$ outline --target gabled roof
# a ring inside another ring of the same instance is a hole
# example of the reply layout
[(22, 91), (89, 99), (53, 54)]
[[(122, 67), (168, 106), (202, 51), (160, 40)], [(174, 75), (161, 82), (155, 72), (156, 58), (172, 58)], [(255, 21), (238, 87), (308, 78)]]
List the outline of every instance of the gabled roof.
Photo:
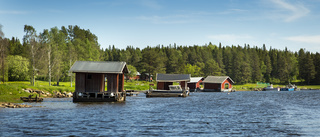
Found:
[(127, 66), (126, 67), (126, 62), (115, 62), (109, 61), (111, 62), (103, 61), (76, 61), (70, 69), (69, 72), (77, 72), (94, 73), (110, 73), (119, 74), (125, 72), (123, 73), (127, 73), (129, 72)]
[(203, 83), (222, 83), (227, 79), (229, 78), (232, 83), (234, 83), (234, 81), (228, 76), (210, 76), (206, 77), (203, 81)]
[(191, 74), (157, 74), (156, 81), (159, 82), (173, 82), (186, 81), (190, 81)]
[(187, 83), (196, 83), (200, 81), (203, 77), (191, 77), (190, 80), (191, 81)]
[(140, 76), (141, 75), (140, 72), (135, 72), (137, 73), (135, 74)]

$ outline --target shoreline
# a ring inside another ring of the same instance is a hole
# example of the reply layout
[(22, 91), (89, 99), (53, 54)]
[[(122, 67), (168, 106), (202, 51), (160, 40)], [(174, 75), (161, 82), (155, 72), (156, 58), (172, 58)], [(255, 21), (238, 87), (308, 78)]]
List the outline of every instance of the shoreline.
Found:
[(12, 103), (0, 102), (0, 108), (30, 108), (34, 106), (23, 104)]

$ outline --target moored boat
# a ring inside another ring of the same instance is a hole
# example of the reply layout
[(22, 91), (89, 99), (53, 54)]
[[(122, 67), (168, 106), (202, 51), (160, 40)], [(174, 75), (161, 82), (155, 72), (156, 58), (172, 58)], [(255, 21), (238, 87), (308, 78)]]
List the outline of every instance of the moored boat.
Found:
[(146, 93), (146, 97), (187, 97), (189, 94), (189, 90), (183, 90), (180, 85), (169, 85), (169, 90), (151, 90)]
[(268, 86), (264, 88), (263, 87), (263, 91), (280, 91), (280, 90), (279, 86), (278, 88), (274, 88), (272, 84)]
[(287, 84), (285, 88), (281, 88), (280, 91), (298, 91), (301, 89), (297, 88), (298, 87), (294, 84), (289, 83), (288, 86)]

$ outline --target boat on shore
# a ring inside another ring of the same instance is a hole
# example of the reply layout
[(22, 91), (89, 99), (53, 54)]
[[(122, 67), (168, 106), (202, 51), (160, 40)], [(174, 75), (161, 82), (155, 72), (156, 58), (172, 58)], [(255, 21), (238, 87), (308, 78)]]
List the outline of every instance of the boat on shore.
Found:
[(32, 96), (34, 95), (30, 95), (27, 97), (20, 97), (21, 100), (25, 102), (42, 102), (43, 100), (43, 98), (39, 97), (36, 95), (37, 96), (33, 98)]
[(268, 86), (264, 88), (263, 87), (263, 91), (280, 91), (280, 87), (274, 88), (272, 84)]
[(169, 90), (150, 90), (146, 93), (146, 97), (185, 97), (189, 96), (189, 92), (190, 93), (188, 89), (187, 90), (183, 90), (180, 85), (169, 85)]
[(280, 91), (298, 91), (301, 89), (297, 88), (298, 87), (294, 84), (288, 83), (290, 84), (286, 85), (286, 87), (282, 88), (280, 88)]

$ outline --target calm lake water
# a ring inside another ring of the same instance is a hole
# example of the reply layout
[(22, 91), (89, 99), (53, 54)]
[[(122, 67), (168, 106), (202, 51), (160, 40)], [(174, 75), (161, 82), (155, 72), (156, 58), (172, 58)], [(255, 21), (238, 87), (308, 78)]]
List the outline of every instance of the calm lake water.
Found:
[(253, 92), (249, 92), (218, 93), (211, 93), (201, 92), (191, 93), (189, 97), (185, 98), (146, 98), (144, 93), (134, 97), (127, 97), (127, 101), (122, 103), (73, 103), (72, 98), (62, 99), (46, 99), (41, 103), (27, 103), (27, 104), (40, 107), (11, 109), (7, 108), (0, 108), (0, 136), (320, 136), (320, 91), (298, 91), (290, 92), (286, 91), (282, 92), (275, 91)]

